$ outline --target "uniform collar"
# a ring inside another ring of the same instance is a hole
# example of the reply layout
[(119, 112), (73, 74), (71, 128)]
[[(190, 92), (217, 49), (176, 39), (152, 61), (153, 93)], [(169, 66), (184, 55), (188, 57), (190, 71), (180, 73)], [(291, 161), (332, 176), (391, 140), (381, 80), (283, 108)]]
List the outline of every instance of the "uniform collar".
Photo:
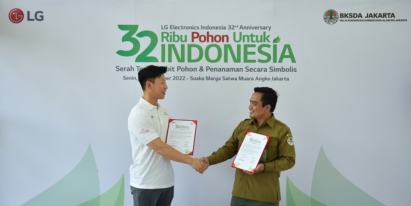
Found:
[(157, 109), (160, 105), (159, 103), (158, 106), (153, 105), (141, 97), (140, 100), (140, 101), (145, 108), (151, 111), (152, 110), (156, 108)]
[[(273, 113), (272, 116), (265, 122), (272, 128), (274, 128), (275, 121), (275, 117)], [(250, 125), (252, 124), (256, 124), (256, 120), (253, 118), (251, 118), (252, 122), (251, 120)]]

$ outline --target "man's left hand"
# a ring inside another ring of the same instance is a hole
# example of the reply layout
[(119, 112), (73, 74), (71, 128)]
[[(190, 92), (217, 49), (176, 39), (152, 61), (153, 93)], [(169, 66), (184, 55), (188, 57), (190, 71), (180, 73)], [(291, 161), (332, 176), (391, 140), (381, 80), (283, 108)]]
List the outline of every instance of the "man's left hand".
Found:
[(258, 173), (261, 172), (263, 172), (265, 169), (265, 165), (263, 163), (259, 163), (256, 168), (251, 171), (254, 171), (254, 174), (253, 173), (249, 171), (243, 170), (243, 172), (249, 175), (253, 175)]

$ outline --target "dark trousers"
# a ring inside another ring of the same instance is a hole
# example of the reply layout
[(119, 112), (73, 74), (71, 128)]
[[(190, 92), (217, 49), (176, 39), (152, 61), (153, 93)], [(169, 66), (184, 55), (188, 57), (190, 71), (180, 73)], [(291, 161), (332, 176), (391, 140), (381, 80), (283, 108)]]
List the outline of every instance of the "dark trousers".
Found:
[(256, 201), (242, 198), (234, 196), (232, 196), (231, 205), (232, 206), (279, 206), (279, 202), (275, 203), (265, 202)]
[(169, 188), (159, 189), (141, 189), (130, 186), (131, 190), (131, 194), (133, 195), (134, 205), (135, 206), (170, 206), (174, 195), (174, 186), (173, 186)]

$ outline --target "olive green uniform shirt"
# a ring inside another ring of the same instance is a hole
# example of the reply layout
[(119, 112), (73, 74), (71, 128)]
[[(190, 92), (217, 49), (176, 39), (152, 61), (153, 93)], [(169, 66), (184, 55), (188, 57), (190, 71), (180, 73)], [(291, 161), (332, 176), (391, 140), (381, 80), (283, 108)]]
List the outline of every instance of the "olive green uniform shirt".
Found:
[(270, 119), (265, 122), (259, 127), (255, 120), (256, 119), (247, 119), (243, 121), (237, 126), (232, 135), (223, 147), (220, 148), (210, 156), (208, 158), (210, 161), (210, 165), (219, 163), (229, 159), (236, 155), (241, 145), (247, 131), (254, 132), (270, 136), (266, 149), (267, 153), (265, 165), (265, 171), (251, 175), (246, 174), (241, 170), (237, 169), (235, 175), (235, 180), (233, 188), (232, 195), (243, 198), (253, 200), (265, 202), (279, 202), (281, 199), (279, 182), (280, 172), (292, 168), (295, 163), (295, 151), (293, 139), (290, 129), (287, 125), (276, 119), (275, 120), (274, 114)]

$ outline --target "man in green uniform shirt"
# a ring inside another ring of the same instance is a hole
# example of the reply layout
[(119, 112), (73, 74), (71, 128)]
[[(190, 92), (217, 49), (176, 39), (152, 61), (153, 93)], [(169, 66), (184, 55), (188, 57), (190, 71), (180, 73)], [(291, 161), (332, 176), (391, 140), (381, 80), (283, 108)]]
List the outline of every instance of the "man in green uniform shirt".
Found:
[(213, 165), (230, 159), (236, 155), (239, 149), (247, 131), (254, 132), (270, 136), (264, 154), (257, 167), (253, 170), (254, 174), (248, 171), (236, 170), (234, 184), (232, 194), (231, 206), (278, 206), (281, 199), (279, 182), (280, 172), (292, 168), (295, 163), (295, 151), (293, 139), (290, 129), (287, 125), (275, 118), (273, 112), (276, 106), (278, 95), (274, 89), (266, 87), (256, 87), (251, 97), (249, 106), (250, 118), (243, 121), (236, 127), (233, 133), (224, 146), (220, 148), (209, 157), (204, 157), (200, 159), (209, 165)]

